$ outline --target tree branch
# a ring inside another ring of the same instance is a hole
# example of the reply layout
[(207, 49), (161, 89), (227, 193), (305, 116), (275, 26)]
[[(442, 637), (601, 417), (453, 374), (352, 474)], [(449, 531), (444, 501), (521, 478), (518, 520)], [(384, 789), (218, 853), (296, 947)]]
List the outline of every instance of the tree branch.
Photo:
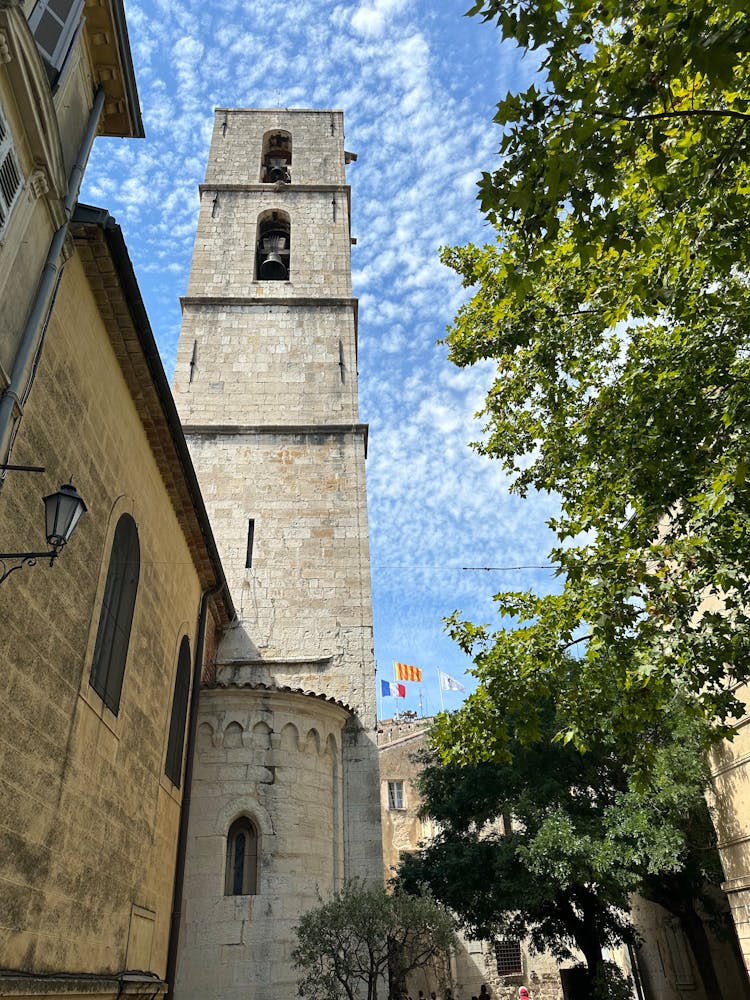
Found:
[(728, 109), (690, 109), (692, 110), (655, 112), (637, 115), (628, 115), (620, 113), (601, 111), (592, 111), (592, 115), (609, 119), (634, 122), (678, 118), (705, 117), (723, 117), (736, 118), (744, 122), (750, 122), (750, 114)]
[(592, 634), (587, 634), (571, 641), (562, 647), (563, 651), (564, 651), (581, 642), (589, 640), (592, 638)]

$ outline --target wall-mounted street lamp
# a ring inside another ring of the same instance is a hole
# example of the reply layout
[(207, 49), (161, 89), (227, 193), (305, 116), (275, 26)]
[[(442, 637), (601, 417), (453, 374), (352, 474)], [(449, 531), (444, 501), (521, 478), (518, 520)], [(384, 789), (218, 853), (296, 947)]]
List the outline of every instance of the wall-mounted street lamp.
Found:
[[(26, 566), (34, 566), (38, 559), (48, 558), (51, 566), (71, 537), (82, 514), (86, 512), (86, 504), (71, 483), (61, 486), (59, 490), (43, 498), (45, 510), (46, 541), (52, 547), (47, 552), (0, 553), (0, 563), (4, 571), (0, 577), (0, 585), (14, 572)], [(19, 560), (17, 565), (7, 568), (6, 560)]]

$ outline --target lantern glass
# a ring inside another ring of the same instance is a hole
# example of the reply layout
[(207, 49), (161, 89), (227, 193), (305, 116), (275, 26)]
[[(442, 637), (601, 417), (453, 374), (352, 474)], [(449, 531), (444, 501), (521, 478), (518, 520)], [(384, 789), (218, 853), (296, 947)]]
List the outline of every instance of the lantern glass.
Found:
[(60, 548), (68, 542), (82, 514), (86, 512), (86, 505), (71, 483), (60, 487), (59, 491), (44, 498), (47, 543), (56, 548)]

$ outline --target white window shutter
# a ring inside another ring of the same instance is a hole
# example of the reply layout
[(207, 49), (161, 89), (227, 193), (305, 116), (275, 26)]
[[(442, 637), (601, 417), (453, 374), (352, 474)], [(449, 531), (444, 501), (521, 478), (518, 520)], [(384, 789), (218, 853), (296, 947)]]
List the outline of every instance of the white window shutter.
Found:
[(22, 175), (17, 161), (10, 129), (1, 111), (0, 112), (0, 235), (2, 235), (11, 211), (22, 189)]

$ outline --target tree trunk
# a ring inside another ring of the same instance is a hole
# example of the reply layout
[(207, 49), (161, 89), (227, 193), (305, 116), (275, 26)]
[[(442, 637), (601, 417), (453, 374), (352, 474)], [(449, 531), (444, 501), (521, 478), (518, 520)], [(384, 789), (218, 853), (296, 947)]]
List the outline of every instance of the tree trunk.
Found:
[[(593, 986), (593, 981), (599, 969), (603, 964), (601, 944), (596, 934), (590, 932), (588, 927), (589, 933), (584, 932), (577, 934), (576, 943), (584, 956), (587, 968), (587, 976), (586, 995), (580, 998), (580, 1000), (598, 1000), (594, 997)], [(576, 996), (575, 1000), (579, 1000)]]

